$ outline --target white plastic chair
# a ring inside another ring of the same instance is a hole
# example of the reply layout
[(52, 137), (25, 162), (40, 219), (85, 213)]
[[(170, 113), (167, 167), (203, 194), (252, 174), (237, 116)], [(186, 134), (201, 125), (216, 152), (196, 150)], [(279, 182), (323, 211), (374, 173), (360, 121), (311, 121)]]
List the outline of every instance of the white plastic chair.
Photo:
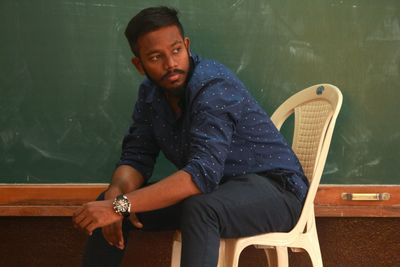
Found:
[[(306, 175), (310, 182), (310, 186), (301, 215), (295, 227), (289, 232), (275, 232), (234, 239), (221, 239), (220, 245), (218, 267), (237, 267), (241, 251), (248, 246), (253, 245), (257, 248), (264, 249), (268, 259), (269, 267), (288, 267), (288, 246), (294, 251), (307, 251), (314, 266), (322, 267), (323, 265), (316, 228), (314, 210), (314, 201), (323, 171), (327, 156), (336, 120), (342, 104), (342, 94), (338, 88), (329, 84), (318, 84), (305, 89), (295, 94), (285, 101), (274, 113), (271, 118), (278, 130), (290, 115), (294, 113), (295, 119), (292, 147), (299, 159)], [(176, 267), (180, 266), (181, 242), (180, 232), (176, 231), (174, 236), (171, 267)]]

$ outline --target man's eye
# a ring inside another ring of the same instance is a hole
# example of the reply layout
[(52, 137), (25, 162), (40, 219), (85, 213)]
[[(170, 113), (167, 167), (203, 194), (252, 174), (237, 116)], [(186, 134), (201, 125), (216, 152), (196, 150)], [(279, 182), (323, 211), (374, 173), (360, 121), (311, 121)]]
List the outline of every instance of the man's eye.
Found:
[(173, 48), (173, 53), (176, 54), (180, 52), (181, 50), (181, 48), (179, 47), (174, 49)]
[(150, 57), (151, 62), (152, 61), (156, 61), (160, 59), (160, 55), (153, 55), (155, 56)]

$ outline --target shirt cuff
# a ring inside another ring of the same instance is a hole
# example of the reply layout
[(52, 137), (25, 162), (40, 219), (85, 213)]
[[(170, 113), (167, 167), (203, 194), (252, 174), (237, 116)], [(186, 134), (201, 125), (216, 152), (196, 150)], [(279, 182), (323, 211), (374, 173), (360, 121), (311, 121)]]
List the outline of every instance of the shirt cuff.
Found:
[(142, 165), (136, 162), (127, 160), (120, 160), (116, 165), (116, 167), (123, 165), (127, 165), (130, 166), (140, 173), (143, 177), (144, 180), (146, 181), (150, 178), (152, 174), (152, 170), (150, 170)]
[(202, 193), (209, 193), (213, 191), (218, 187), (218, 183), (212, 181), (211, 177), (207, 177), (207, 174), (202, 174), (192, 165), (190, 164), (185, 166), (182, 170), (185, 171), (191, 175), (193, 181), (198, 187)]

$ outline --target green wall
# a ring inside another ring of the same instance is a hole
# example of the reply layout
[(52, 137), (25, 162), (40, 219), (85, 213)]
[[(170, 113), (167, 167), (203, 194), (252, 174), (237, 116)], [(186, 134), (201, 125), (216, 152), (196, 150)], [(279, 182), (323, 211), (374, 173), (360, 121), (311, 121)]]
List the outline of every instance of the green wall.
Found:
[[(400, 156), (400, 125), (397, 111), (400, 92), (400, 2), (384, 0), (345, 1), (328, 0), (246, 0), (158, 1), (96, 0), (65, 1), (49, 0), (32, 1), (24, 0), (1, 0), (0, 7), (0, 183), (107, 182), (119, 157), (121, 139), (127, 129), (141, 78), (130, 63), (131, 55), (123, 34), (126, 24), (132, 16), (144, 7), (163, 4), (177, 7), (181, 12), (181, 18), (187, 34), (192, 39), (192, 50), (206, 58), (213, 58), (225, 64), (239, 76), (269, 113), (296, 91), (317, 83), (333, 83), (343, 91), (344, 103), (338, 120), (322, 183), (399, 184), (397, 166)], [(161, 157), (155, 175), (156, 179), (168, 174), (173, 168)]]

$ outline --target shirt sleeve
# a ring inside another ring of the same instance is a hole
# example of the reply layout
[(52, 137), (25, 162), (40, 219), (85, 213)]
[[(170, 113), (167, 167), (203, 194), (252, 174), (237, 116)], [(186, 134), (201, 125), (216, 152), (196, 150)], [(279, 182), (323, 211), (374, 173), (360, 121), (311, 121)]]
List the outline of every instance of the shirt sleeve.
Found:
[(153, 172), (154, 166), (160, 150), (154, 137), (153, 127), (151, 122), (152, 108), (150, 103), (146, 103), (143, 90), (140, 91), (143, 93), (139, 93), (139, 98), (135, 105), (132, 117), (133, 122), (123, 140), (121, 157), (117, 165), (130, 165), (142, 174), (145, 180), (149, 179)]
[(217, 188), (224, 172), (225, 161), (229, 152), (233, 134), (241, 113), (241, 104), (243, 99), (237, 86), (222, 79), (220, 80), (215, 80), (206, 84), (194, 101), (191, 115), (192, 121), (190, 129), (190, 156), (187, 165), (182, 169), (191, 174), (193, 180), (203, 193), (211, 192)]

